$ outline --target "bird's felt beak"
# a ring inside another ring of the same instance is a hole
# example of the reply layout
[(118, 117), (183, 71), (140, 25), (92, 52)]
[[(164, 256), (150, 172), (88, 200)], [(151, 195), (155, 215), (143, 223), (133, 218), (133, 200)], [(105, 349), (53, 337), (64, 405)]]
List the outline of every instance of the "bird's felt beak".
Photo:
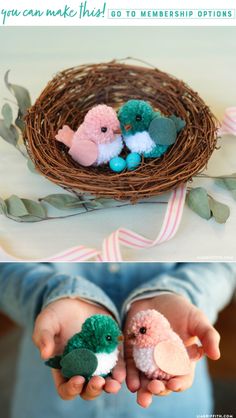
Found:
[(120, 343), (124, 341), (124, 339), (123, 335), (119, 335), (121, 336), (117, 336), (119, 337), (117, 338)]
[(119, 128), (115, 130), (113, 130), (114, 135), (115, 134), (121, 134), (121, 130)]
[(128, 334), (128, 339), (130, 340), (134, 340), (136, 337), (137, 336), (133, 333), (129, 333), (131, 334)]
[(126, 125), (124, 125), (124, 129), (127, 131), (131, 130), (132, 129), (132, 125), (128, 124)]

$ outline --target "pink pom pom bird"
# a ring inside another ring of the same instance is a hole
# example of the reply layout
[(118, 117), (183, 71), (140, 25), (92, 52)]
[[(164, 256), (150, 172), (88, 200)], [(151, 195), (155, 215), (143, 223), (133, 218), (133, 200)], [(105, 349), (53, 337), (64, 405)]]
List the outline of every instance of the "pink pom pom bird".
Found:
[(99, 165), (107, 163), (114, 157), (117, 157), (120, 153), (123, 147), (123, 142), (120, 133), (120, 125), (115, 110), (108, 106), (102, 104), (96, 106), (89, 110), (85, 117), (83, 122), (75, 132), (65, 124), (58, 132), (56, 136), (56, 140), (65, 144), (69, 149), (69, 153), (73, 159), (83, 166)]
[[(151, 309), (138, 312), (131, 320), (128, 330), (128, 338), (133, 346), (133, 357), (137, 368), (143, 372), (150, 379), (168, 380), (174, 376), (181, 376), (189, 373), (191, 363), (186, 347), (193, 344), (196, 340), (196, 336), (191, 338), (184, 344), (182, 340), (172, 329), (167, 319), (156, 310)], [(195, 360), (200, 358), (203, 353), (202, 347), (197, 347), (198, 354), (195, 356)]]

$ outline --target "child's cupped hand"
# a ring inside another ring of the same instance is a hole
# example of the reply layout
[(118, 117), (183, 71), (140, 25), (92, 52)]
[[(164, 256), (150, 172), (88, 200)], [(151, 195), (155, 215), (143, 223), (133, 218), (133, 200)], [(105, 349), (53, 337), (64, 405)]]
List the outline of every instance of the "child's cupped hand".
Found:
[[(204, 314), (184, 297), (171, 293), (160, 295), (154, 298), (137, 301), (132, 304), (127, 317), (125, 328), (127, 330), (131, 319), (138, 311), (149, 309), (156, 309), (168, 319), (173, 329), (185, 342), (196, 335), (202, 344), (202, 352), (212, 360), (217, 360), (220, 356), (219, 344), (220, 336)], [(132, 355), (132, 347), (128, 339), (126, 339), (125, 346), (125, 354), (127, 373), (127, 386), (131, 392), (137, 392), (137, 401), (139, 405), (145, 408), (151, 404), (153, 395), (165, 396), (173, 392), (180, 392), (190, 388), (193, 383), (196, 363), (200, 356), (196, 355), (197, 345), (193, 346), (189, 353), (191, 361), (191, 371), (188, 375), (172, 378), (167, 382), (155, 379), (150, 380), (136, 368)]]
[[(91, 304), (85, 301), (76, 299), (64, 298), (49, 304), (39, 315), (36, 320), (33, 335), (33, 341), (39, 350), (43, 360), (46, 360), (54, 356), (62, 353), (67, 342), (74, 334), (80, 331), (82, 325), (87, 318), (95, 314), (110, 314), (104, 308)], [(98, 376), (93, 376), (86, 385), (83, 376), (75, 376), (68, 380), (64, 378), (59, 370), (53, 369), (52, 374), (57, 391), (60, 397), (65, 400), (71, 400), (79, 396), (86, 400), (92, 400), (98, 397), (103, 391), (115, 394), (120, 390), (122, 382), (125, 380), (126, 372), (124, 362), (120, 354), (118, 362), (112, 373), (112, 377), (105, 378)]]

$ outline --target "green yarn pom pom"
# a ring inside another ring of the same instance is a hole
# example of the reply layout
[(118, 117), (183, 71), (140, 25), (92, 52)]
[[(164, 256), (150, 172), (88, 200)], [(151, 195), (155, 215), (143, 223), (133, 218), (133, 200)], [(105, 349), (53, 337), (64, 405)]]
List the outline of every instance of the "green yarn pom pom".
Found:
[[(64, 355), (76, 348), (86, 348), (96, 353), (101, 352), (110, 353), (117, 347), (118, 343), (118, 338), (121, 334), (118, 324), (108, 315), (97, 314), (90, 317), (83, 323), (81, 332), (74, 335), (68, 342), (64, 352)], [(110, 339), (106, 339), (109, 335)]]
[(154, 147), (152, 151), (148, 152), (146, 152), (143, 154), (145, 158), (158, 158), (162, 156), (167, 150), (170, 147), (167, 145), (156, 145), (158, 146)]
[(155, 115), (155, 113), (152, 107), (148, 102), (141, 100), (130, 100), (122, 106), (118, 112), (118, 118), (120, 122), (121, 128), (123, 135), (127, 136), (132, 135), (139, 132), (147, 131), (151, 121)]

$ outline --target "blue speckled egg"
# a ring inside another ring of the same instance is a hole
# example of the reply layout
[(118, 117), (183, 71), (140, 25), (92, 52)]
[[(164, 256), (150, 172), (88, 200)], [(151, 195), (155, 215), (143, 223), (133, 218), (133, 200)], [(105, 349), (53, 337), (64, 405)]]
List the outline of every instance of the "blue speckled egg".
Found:
[(115, 157), (111, 159), (109, 163), (110, 169), (115, 172), (118, 173), (122, 172), (126, 167), (126, 162), (123, 158), (119, 157)]
[(141, 162), (141, 158), (140, 154), (134, 152), (132, 153), (131, 153), (127, 156), (126, 161), (128, 170), (133, 170), (137, 168), (140, 164)]

